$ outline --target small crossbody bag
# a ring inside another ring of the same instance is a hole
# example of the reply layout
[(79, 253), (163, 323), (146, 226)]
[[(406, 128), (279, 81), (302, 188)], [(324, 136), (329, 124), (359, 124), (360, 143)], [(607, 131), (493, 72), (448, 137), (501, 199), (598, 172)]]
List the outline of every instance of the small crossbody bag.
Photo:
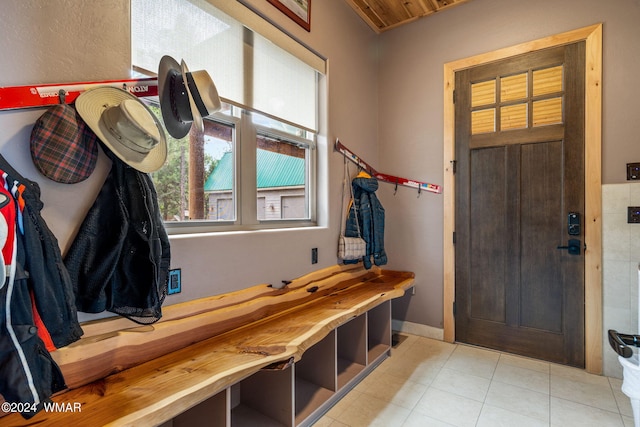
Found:
[[(348, 171), (348, 167), (345, 157), (344, 162), (344, 172), (342, 198), (342, 211), (345, 212), (344, 207), (344, 203), (347, 181), (349, 182), (350, 196), (350, 205), (346, 212), (346, 218), (341, 221), (341, 229), (338, 246), (338, 257), (344, 260), (357, 260), (366, 255), (366, 244), (365, 240), (361, 238), (357, 209), (354, 199), (350, 176)], [(350, 210), (350, 206), (353, 206), (355, 217), (357, 231), (358, 237), (345, 237), (345, 226)]]

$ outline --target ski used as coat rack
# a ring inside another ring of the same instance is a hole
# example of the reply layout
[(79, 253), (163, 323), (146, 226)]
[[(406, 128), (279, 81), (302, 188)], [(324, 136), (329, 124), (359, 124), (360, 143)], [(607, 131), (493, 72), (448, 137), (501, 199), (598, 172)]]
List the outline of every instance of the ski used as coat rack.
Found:
[(0, 110), (8, 110), (41, 107), (48, 106), (64, 102), (71, 103), (83, 92), (92, 88), (102, 86), (108, 86), (117, 87), (130, 92), (130, 93), (139, 97), (154, 96), (158, 95), (157, 78), (153, 77), (148, 78), (83, 82), (6, 87), (0, 87)]
[(418, 189), (419, 193), (423, 190), (433, 193), (439, 194), (442, 193), (442, 188), (440, 185), (423, 182), (395, 176), (378, 172), (366, 162), (358, 156), (356, 155), (340, 142), (337, 138), (335, 144), (335, 149), (344, 155), (348, 159), (364, 170), (369, 174), (379, 180), (393, 184), (405, 186)]

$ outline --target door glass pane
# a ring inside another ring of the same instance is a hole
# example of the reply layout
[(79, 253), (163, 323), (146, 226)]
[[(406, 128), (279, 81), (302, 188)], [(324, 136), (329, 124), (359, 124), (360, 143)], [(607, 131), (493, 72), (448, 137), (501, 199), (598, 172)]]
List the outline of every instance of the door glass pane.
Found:
[(544, 100), (533, 102), (533, 126), (538, 126), (562, 123), (562, 97), (555, 98)]
[(558, 66), (554, 67), (533, 71), (533, 96), (538, 96), (553, 93), (561, 92), (563, 89), (562, 80), (563, 82), (563, 66)]
[(495, 123), (495, 107), (490, 109), (478, 110), (472, 112), (472, 129), (471, 133), (474, 134), (486, 133), (491, 132), (495, 132), (496, 128)]
[(526, 128), (527, 126), (527, 104), (523, 103), (504, 107), (501, 107), (501, 113), (500, 126), (501, 130), (517, 129)]
[(500, 99), (501, 102), (523, 99), (527, 97), (527, 73), (524, 73), (516, 75), (501, 78)]
[(471, 85), (471, 103), (472, 107), (484, 105), (494, 104), (496, 99), (496, 80), (484, 81), (486, 82), (475, 83)]

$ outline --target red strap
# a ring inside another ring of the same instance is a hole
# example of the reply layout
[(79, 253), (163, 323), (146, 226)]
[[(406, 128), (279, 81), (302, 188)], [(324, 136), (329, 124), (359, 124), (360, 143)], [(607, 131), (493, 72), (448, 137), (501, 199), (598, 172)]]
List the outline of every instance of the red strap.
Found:
[(44, 343), (47, 351), (52, 352), (57, 350), (48, 331), (41, 318), (38, 311), (35, 303), (35, 299), (32, 291), (30, 289), (30, 296), (32, 305), (32, 309), (35, 326), (37, 327), (37, 331), (38, 335)]

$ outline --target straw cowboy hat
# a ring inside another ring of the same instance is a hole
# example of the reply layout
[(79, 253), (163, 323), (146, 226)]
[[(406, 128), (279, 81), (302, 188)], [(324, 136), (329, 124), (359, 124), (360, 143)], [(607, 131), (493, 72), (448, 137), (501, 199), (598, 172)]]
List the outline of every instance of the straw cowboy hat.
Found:
[(54, 181), (67, 184), (73, 184), (87, 179), (93, 171), (96, 165), (98, 154), (98, 148), (97, 137), (86, 125), (73, 107), (67, 104), (57, 104), (48, 109), (43, 115), (38, 118), (32, 130), (30, 140), (30, 150), (33, 162), (37, 169), (46, 177)]
[(129, 166), (142, 172), (149, 173), (160, 169), (166, 160), (167, 152), (167, 146), (164, 132), (160, 123), (151, 110), (135, 96), (124, 90), (113, 87), (105, 86), (88, 90), (80, 94), (76, 100), (76, 109), (82, 118), (104, 144), (119, 158)]
[(163, 119), (166, 128), (170, 135), (178, 139), (184, 137), (189, 131), (193, 123), (199, 130), (203, 130), (202, 118), (207, 116), (221, 109), (221, 102), (216, 88), (210, 76), (206, 70), (201, 70), (190, 72), (184, 60), (179, 64), (170, 56), (166, 55), (161, 58), (158, 74), (158, 91)]

